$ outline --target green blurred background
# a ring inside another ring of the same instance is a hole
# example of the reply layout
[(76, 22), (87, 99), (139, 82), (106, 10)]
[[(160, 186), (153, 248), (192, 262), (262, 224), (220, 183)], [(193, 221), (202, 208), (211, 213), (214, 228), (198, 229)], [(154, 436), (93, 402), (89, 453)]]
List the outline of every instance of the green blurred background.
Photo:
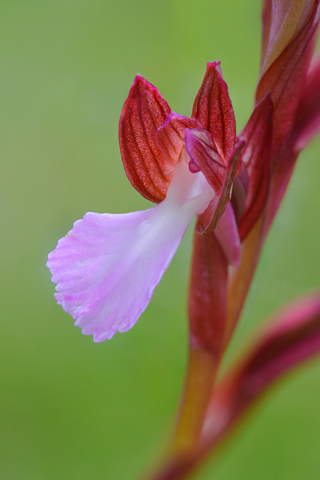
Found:
[[(234, 104), (239, 130), (249, 116), (258, 72), (260, 41), (260, 2), (255, 0), (204, 1), (178, 0), (149, 1), (109, 0), (2, 0), (0, 5), (1, 131), (1, 311), (0, 366), (1, 373), (0, 480), (134, 479), (148, 466), (169, 435), (182, 384), (186, 359), (186, 295), (192, 235), (189, 231), (147, 310), (132, 331), (100, 344), (94, 344), (91, 337), (83, 336), (70, 317), (55, 303), (49, 271), (45, 267), (47, 253), (55, 247), (56, 243), (86, 211), (125, 212), (150, 206), (128, 183), (122, 167), (117, 138), (117, 125), (122, 106), (136, 73), (140, 73), (157, 86), (175, 111), (188, 115), (205, 71), (206, 62), (219, 59)], [(320, 467), (319, 448), (320, 424), (320, 366), (315, 360), (275, 388), (215, 459), (210, 461), (192, 478), (228, 480), (317, 479)], [(289, 192), (268, 240), (242, 321), (231, 347), (229, 360), (235, 355), (246, 334), (266, 316), (289, 299), (320, 284), (319, 203), (320, 143), (314, 142), (301, 156)]]

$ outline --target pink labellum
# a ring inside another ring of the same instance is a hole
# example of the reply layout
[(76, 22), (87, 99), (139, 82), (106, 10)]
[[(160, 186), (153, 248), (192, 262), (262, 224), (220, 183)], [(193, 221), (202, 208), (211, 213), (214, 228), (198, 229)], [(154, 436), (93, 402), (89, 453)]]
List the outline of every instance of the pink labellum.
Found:
[[(244, 209), (239, 224), (239, 233), (242, 241), (252, 228), (264, 209), (267, 201), (270, 179), (272, 136), (272, 119), (273, 109), (271, 99), (267, 95), (256, 107), (241, 135), (246, 141), (246, 145), (243, 150), (242, 157), (242, 161), (248, 180)], [(244, 207), (240, 206), (235, 206), (236, 211), (239, 211)], [(237, 199), (235, 195), (233, 201), (233, 205), (237, 205)], [(241, 203), (242, 198), (238, 199)]]
[(231, 101), (228, 92), (227, 85), (223, 79), (220, 68), (220, 62), (208, 63), (206, 73), (199, 91), (195, 99), (192, 113), (192, 117), (197, 119), (205, 129), (211, 133), (217, 151), (222, 158), (228, 158), (234, 150), (236, 137), (236, 128), (235, 117)]
[(155, 141), (155, 133), (158, 128), (162, 126), (171, 110), (168, 104), (156, 88), (141, 77), (137, 76), (131, 89), (128, 98), (125, 103), (121, 114), (119, 126), (119, 138), (121, 154), (124, 167), (128, 178), (136, 190), (149, 200), (157, 203), (165, 198), (168, 187), (173, 176), (175, 165), (168, 160), (159, 149)]
[(182, 157), (177, 166), (165, 200), (158, 205), (148, 210), (121, 215), (87, 213), (82, 220), (78, 220), (68, 235), (60, 240), (55, 250), (49, 254), (47, 265), (51, 270), (53, 282), (57, 283), (56, 301), (76, 320), (75, 325), (81, 327), (84, 334), (93, 335), (94, 341), (99, 342), (112, 337), (117, 331), (122, 332), (129, 330), (135, 323), (150, 301), (154, 289), (161, 279), (175, 253), (188, 226), (194, 216), (200, 214), (208, 205), (214, 194), (202, 173), (191, 174), (186, 157)]

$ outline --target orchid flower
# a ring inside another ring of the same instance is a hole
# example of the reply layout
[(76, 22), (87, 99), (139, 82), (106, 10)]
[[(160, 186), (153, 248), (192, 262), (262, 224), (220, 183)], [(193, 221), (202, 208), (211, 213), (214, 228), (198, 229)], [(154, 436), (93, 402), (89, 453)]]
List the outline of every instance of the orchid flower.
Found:
[[(244, 406), (238, 378), (245, 378), (245, 372), (226, 377), (226, 383), (222, 380), (221, 387), (216, 383), (217, 371), (240, 317), (267, 233), (284, 197), (300, 151), (320, 130), (320, 56), (311, 62), (319, 25), (320, 11), (319, 0), (263, 0), (263, 34), (261, 67), (256, 93), (256, 106), (241, 135), (247, 141), (242, 156), (241, 171), (234, 181), (231, 200), (241, 243), (240, 265), (231, 267), (214, 232), (194, 236), (194, 245), (189, 296), (189, 365), (171, 455), (165, 466), (154, 478), (158, 480), (179, 479), (220, 443), (221, 439), (231, 430), (240, 412), (250, 407), (258, 397), (259, 373), (255, 377), (250, 388), (257, 387), (256, 392)], [(317, 327), (308, 329), (309, 340), (304, 342), (305, 328), (295, 330), (295, 341), (291, 341), (295, 307), (293, 306), (290, 319), (282, 325), (283, 350), (289, 345), (293, 361), (286, 366), (288, 370), (313, 354), (320, 353), (320, 348)], [(270, 344), (266, 360), (277, 362), (277, 339)], [(307, 324), (310, 310), (302, 308), (300, 321)], [(276, 373), (268, 377), (264, 385), (270, 385), (278, 377)], [(228, 387), (228, 400), (221, 391), (234, 380), (233, 386)], [(226, 403), (226, 418), (222, 417), (224, 399)], [(314, 321), (318, 326), (319, 316), (318, 312)], [(252, 356), (252, 369), (257, 357)], [(314, 302), (318, 311), (318, 295)], [(279, 357), (279, 368), (284, 357)], [(191, 420), (188, 414), (191, 410), (193, 414)]]
[(312, 60), (320, 18), (320, 0), (263, 0), (263, 31), (261, 64), (253, 112), (237, 138), (234, 113), (226, 84), (222, 77), (219, 62), (209, 63), (189, 119), (174, 113), (156, 88), (137, 75), (122, 111), (119, 128), (120, 149), (125, 172), (133, 187), (143, 196), (157, 205), (147, 210), (120, 215), (87, 213), (49, 255), (47, 264), (57, 285), (56, 299), (66, 312), (71, 314), (84, 334), (93, 335), (94, 341), (102, 341), (131, 328), (148, 305), (153, 292), (171, 261), (189, 224), (196, 217), (188, 306), (189, 322), (189, 358), (185, 384), (174, 435), (164, 464), (156, 473), (152, 480), (182, 480), (210, 451), (214, 450), (244, 414), (279, 377), (320, 351), (320, 294), (314, 293), (288, 307), (270, 320), (244, 356), (217, 382), (217, 376), (223, 357), (240, 317), (266, 237), (285, 194), (300, 151), (320, 130), (320, 55)]
[(244, 143), (241, 139), (236, 145), (234, 113), (218, 63), (208, 64), (206, 76), (195, 101), (192, 118), (182, 117), (171, 111), (169, 106), (157, 89), (140, 76), (136, 77), (121, 115), (119, 130), (120, 147), (125, 171), (133, 186), (146, 198), (159, 204), (147, 210), (120, 215), (87, 212), (83, 219), (76, 222), (70, 232), (58, 242), (56, 249), (50, 253), (47, 264), (52, 273), (52, 281), (57, 283), (56, 301), (76, 320), (75, 325), (81, 327), (84, 334), (93, 336), (94, 341), (99, 342), (112, 337), (117, 331), (124, 332), (131, 328), (148, 305), (155, 287), (159, 282), (172, 259), (190, 222), (198, 214), (208, 229), (213, 221), (215, 226), (222, 215), (220, 235), (224, 236), (223, 230), (228, 232), (228, 241), (223, 237), (223, 246), (233, 265), (239, 262), (240, 243), (232, 208), (227, 208), (233, 179), (237, 172), (240, 153)]

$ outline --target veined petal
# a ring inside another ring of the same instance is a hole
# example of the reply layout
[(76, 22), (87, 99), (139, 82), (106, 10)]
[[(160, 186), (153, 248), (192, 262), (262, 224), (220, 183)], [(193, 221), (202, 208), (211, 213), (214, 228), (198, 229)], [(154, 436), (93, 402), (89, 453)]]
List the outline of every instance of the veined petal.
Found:
[(78, 220), (68, 235), (60, 240), (55, 250), (49, 254), (47, 265), (52, 272), (52, 281), (56, 283), (58, 292), (55, 296), (59, 304), (76, 320), (75, 325), (81, 327), (84, 334), (93, 336), (94, 341), (99, 342), (112, 337), (117, 331), (122, 332), (129, 330), (136, 322), (149, 303), (155, 287), (159, 282), (172, 259), (190, 222), (195, 215), (202, 212), (212, 198), (213, 193), (201, 173), (190, 174), (187, 162), (180, 161), (165, 200), (151, 209), (122, 215), (87, 213), (82, 220)]
[(131, 89), (128, 98), (124, 104), (119, 123), (119, 140), (122, 159), (126, 174), (133, 187), (147, 199), (157, 203), (165, 198), (167, 190), (174, 173), (175, 164), (169, 162), (157, 146), (155, 142), (155, 132), (165, 121), (167, 116), (171, 110), (167, 102), (161, 95), (158, 89), (141, 77), (137, 76)]
[(192, 117), (197, 119), (201, 123), (202, 127), (210, 132), (218, 152), (221, 157), (228, 158), (234, 150), (236, 138), (236, 128), (235, 117), (226, 82), (223, 79), (220, 67), (220, 62), (207, 63), (207, 69), (201, 86), (198, 92), (193, 106)]
[(182, 116), (172, 111), (168, 116), (165, 123), (157, 130), (155, 136), (156, 144), (166, 158), (174, 164), (177, 164), (185, 139), (186, 129), (202, 129), (201, 124), (197, 120)]

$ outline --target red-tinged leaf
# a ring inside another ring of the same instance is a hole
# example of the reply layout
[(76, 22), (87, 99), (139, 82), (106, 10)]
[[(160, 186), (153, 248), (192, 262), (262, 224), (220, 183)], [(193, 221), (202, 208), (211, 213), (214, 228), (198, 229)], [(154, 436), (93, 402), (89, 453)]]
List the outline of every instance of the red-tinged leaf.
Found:
[(155, 133), (158, 128), (162, 126), (171, 110), (168, 104), (156, 88), (141, 77), (137, 76), (131, 89), (128, 98), (125, 103), (121, 114), (119, 126), (119, 140), (122, 159), (126, 174), (133, 187), (146, 198), (154, 202), (160, 202), (165, 198), (167, 190), (173, 175), (175, 167), (163, 154), (156, 145), (155, 138)]
[(265, 0), (264, 3), (262, 19), (263, 19), (263, 31), (262, 44), (261, 67), (260, 76), (263, 75), (276, 58), (280, 55), (292, 40), (299, 32), (306, 22), (312, 13), (315, 2), (314, 0), (307, 0), (303, 1), (299, 0)]
[(221, 157), (228, 159), (234, 150), (236, 137), (236, 128), (235, 117), (227, 86), (222, 76), (220, 68), (220, 62), (208, 63), (206, 73), (199, 91), (195, 99), (192, 113), (192, 117), (198, 119), (203, 127), (211, 133), (218, 152)]
[(200, 348), (210, 350), (218, 359), (221, 352), (226, 316), (227, 282), (227, 272), (228, 262), (213, 232), (201, 236), (194, 234), (194, 248), (191, 272), (189, 299), (190, 342), (193, 348)]
[(196, 119), (192, 119), (179, 115), (172, 111), (168, 116), (165, 123), (156, 131), (155, 137), (156, 143), (163, 156), (174, 165), (177, 163), (185, 140), (186, 129), (195, 129), (202, 128), (200, 124)]
[[(270, 96), (266, 96), (256, 107), (241, 135), (246, 141), (242, 156), (242, 163), (248, 176), (248, 184), (244, 208), (239, 224), (239, 232), (242, 242), (261, 214), (265, 207), (267, 199), (270, 180), (270, 171), (272, 140), (272, 117), (273, 111), (272, 102)], [(241, 203), (242, 198), (237, 199), (237, 195), (240, 190), (235, 190), (233, 198), (233, 205), (237, 205), (237, 200)], [(244, 207), (236, 206), (236, 211), (240, 210)]]
[[(271, 320), (267, 324), (253, 344), (250, 350), (241, 361), (236, 363), (236, 367), (226, 376), (216, 388), (213, 394), (204, 427), (207, 433), (202, 440), (211, 444), (227, 432), (244, 412), (272, 385), (282, 376), (313, 356), (320, 353), (320, 294), (315, 294), (296, 301), (282, 310)], [(218, 421), (220, 423), (218, 431), (216, 428)], [(221, 424), (222, 417), (226, 423)]]
[(218, 155), (210, 133), (203, 129), (187, 129), (185, 132), (185, 143), (186, 149), (192, 161), (204, 175), (206, 179), (217, 195), (220, 194), (223, 186), (227, 171), (227, 163)]
[(295, 150), (300, 151), (320, 130), (320, 56), (319, 54), (309, 70), (297, 112), (294, 128), (292, 136), (295, 140)]
[(245, 145), (245, 140), (240, 137), (233, 153), (230, 158), (225, 177), (224, 178), (224, 183), (220, 195), (214, 198), (210, 203), (207, 209), (198, 218), (195, 229), (198, 234), (202, 235), (215, 229), (222, 215), (223, 214), (230, 199), (232, 188), (235, 177), (239, 172), (241, 163), (241, 157), (242, 151)]
[(202, 462), (204, 458), (218, 448), (225, 439), (233, 430), (241, 419), (271, 386), (283, 376), (296, 368), (306, 361), (320, 353), (320, 293), (296, 302), (279, 313), (275, 319), (262, 331), (250, 350), (245, 356), (214, 388), (199, 442), (198, 447), (188, 454), (174, 459), (168, 464), (155, 476), (152, 480), (182, 480)]
[(276, 59), (267, 70), (259, 81), (256, 94), (256, 101), (259, 102), (266, 94), (270, 93), (274, 108), (273, 158), (277, 159), (277, 155), (282, 147), (285, 140), (292, 129), (293, 123), (306, 75), (307, 70), (309, 66), (314, 44), (315, 36), (319, 22), (319, 0), (317, 0), (311, 16), (298, 33), (285, 49)]

